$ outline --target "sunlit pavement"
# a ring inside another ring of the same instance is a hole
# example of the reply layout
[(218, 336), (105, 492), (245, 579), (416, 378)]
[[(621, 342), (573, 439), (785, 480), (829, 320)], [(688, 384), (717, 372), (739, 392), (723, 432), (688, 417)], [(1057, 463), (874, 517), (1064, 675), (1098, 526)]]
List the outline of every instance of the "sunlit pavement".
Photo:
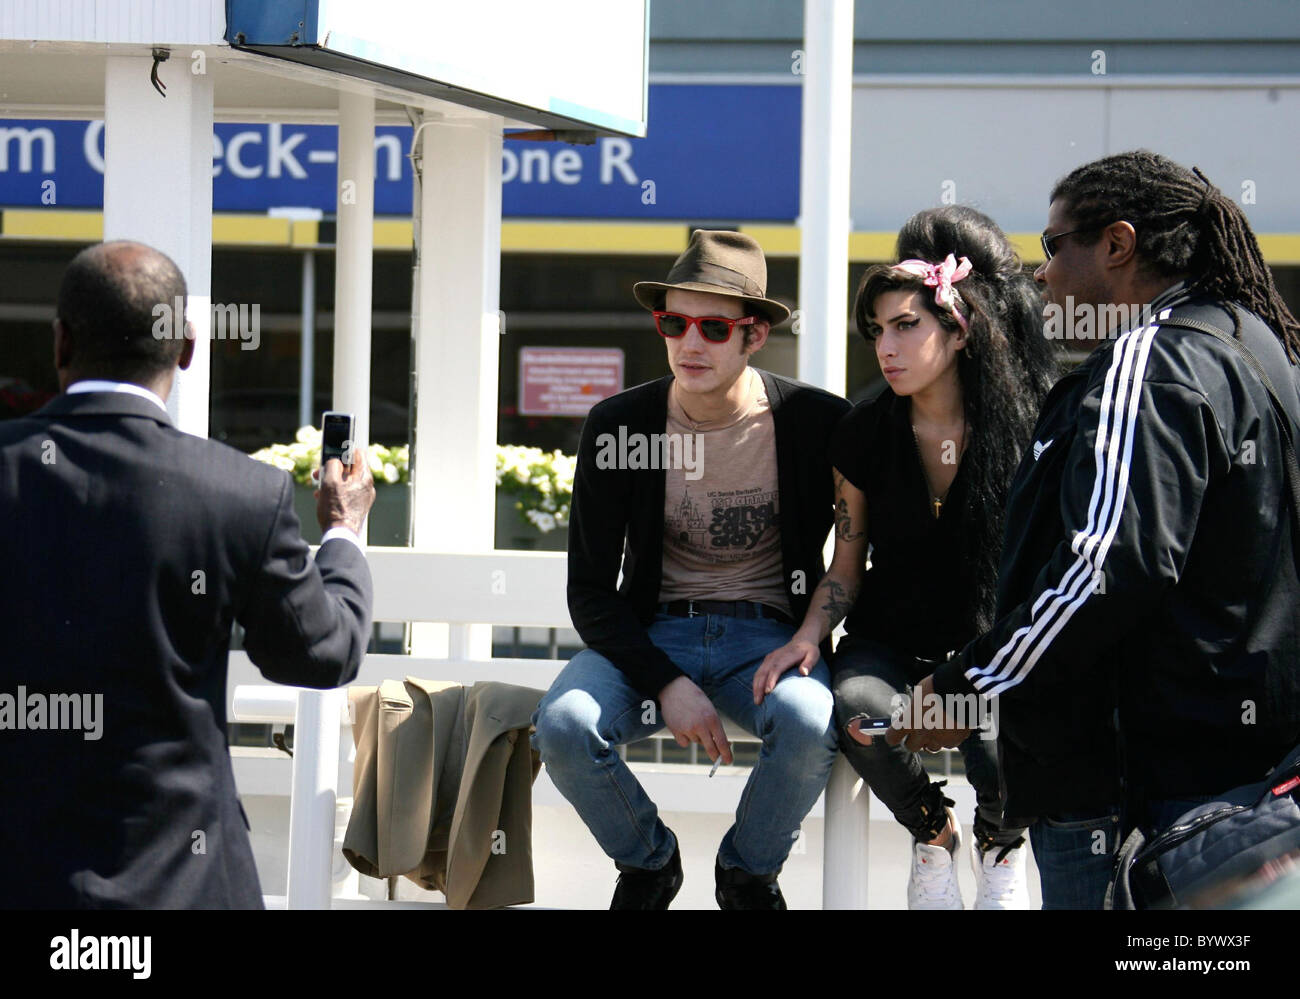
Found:
[[(571, 807), (534, 802), (533, 847), (537, 907), (563, 909), (607, 909), (618, 873)], [(661, 812), (662, 819), (678, 835), (682, 850), (684, 882), (673, 909), (715, 909), (713, 871), (716, 848), (733, 819), (730, 815), (695, 812)], [(906, 890), (910, 861), (911, 836), (892, 819), (880, 820), (887, 810), (873, 797), (869, 844), (868, 909), (906, 909)], [(804, 837), (788, 860), (779, 880), (790, 909), (821, 909), (822, 820), (811, 816), (803, 823)], [(957, 859), (960, 885), (966, 908), (973, 908), (976, 886), (968, 851), (974, 792), (958, 777), (946, 789), (958, 803), (958, 817), (962, 824), (963, 848)], [(442, 901), (441, 894), (422, 891), (405, 879), (399, 879), (399, 899)], [(1027, 868), (1032, 909), (1042, 905), (1036, 869), (1030, 854)], [(552, 793), (543, 773), (536, 798), (547, 799)]]

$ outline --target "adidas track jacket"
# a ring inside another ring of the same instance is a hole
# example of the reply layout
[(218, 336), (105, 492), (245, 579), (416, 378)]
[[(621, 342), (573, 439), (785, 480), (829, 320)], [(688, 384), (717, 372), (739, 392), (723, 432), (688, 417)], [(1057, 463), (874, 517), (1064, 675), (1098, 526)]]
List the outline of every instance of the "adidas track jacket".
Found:
[[(1151, 303), (1155, 320), (1102, 345), (1052, 389), (1012, 484), (1008, 503), (996, 625), (935, 671), (936, 692), (995, 697), (1009, 819), (1095, 810), (1120, 802), (1121, 740), (1127, 777), (1142, 798), (1165, 799), (1210, 794), (1263, 777), (1300, 738), (1300, 597), (1279, 431), (1267, 392), (1233, 348), (1202, 332), (1159, 325), (1169, 315), (1200, 319), (1232, 333), (1232, 317), (1223, 303), (1188, 299), (1179, 284)], [(1293, 435), (1300, 426), (1300, 379), (1274, 334), (1256, 316), (1238, 309), (1244, 341), (1268, 373), (1291, 417)]]

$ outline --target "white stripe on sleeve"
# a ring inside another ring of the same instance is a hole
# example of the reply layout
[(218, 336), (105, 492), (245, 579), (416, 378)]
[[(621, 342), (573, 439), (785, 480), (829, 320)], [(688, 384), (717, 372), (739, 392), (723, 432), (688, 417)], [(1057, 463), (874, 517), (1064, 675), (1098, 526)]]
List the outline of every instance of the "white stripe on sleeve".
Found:
[(1094, 585), (1118, 527), (1126, 496), (1142, 383), (1151, 343), (1159, 326), (1154, 324), (1125, 333), (1116, 344), (1104, 384), (1097, 437), (1094, 447), (1096, 470), (1086, 526), (1076, 534), (1070, 546), (1077, 556), (1057, 585), (1044, 591), (1033, 605), (1030, 623), (1016, 630), (986, 667), (973, 666), (965, 675), (985, 697), (994, 697), (1022, 681), (1076, 612), (1094, 592)]

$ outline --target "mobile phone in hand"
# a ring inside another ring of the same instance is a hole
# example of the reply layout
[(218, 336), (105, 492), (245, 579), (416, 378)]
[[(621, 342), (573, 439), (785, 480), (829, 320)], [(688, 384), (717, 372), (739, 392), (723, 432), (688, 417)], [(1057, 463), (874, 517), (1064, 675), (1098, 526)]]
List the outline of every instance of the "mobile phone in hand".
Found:
[(353, 461), (355, 418), (353, 414), (335, 411), (326, 411), (322, 418), (322, 439), (321, 468), (332, 458), (337, 458), (345, 465), (351, 465)]
[(858, 722), (860, 731), (863, 735), (870, 736), (882, 734), (892, 726), (893, 718), (889, 716), (875, 717), (864, 714), (859, 714), (850, 719), (845, 729), (854, 722)]

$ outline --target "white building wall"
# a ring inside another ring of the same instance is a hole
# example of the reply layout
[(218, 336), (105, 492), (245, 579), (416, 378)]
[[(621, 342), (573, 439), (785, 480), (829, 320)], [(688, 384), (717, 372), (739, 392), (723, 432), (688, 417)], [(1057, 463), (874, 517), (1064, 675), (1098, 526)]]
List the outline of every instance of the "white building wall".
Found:
[[(1257, 233), (1300, 231), (1300, 200), (1290, 179), (1300, 158), (1300, 79), (1277, 86), (1127, 86), (977, 85), (859, 84), (855, 87), (851, 209), (855, 231), (895, 231), (918, 209), (953, 201), (971, 205), (989, 214), (1007, 231), (1039, 231), (1045, 223), (1051, 186), (1074, 167), (1112, 153), (1144, 147), (1203, 170), (1213, 182), (1240, 203)], [(1254, 181), (1254, 203), (1242, 203), (1244, 181)]]
[(225, 0), (6, 0), (0, 7), (0, 40), (38, 40), (45, 41), (154, 44), (222, 44), (225, 27)]

